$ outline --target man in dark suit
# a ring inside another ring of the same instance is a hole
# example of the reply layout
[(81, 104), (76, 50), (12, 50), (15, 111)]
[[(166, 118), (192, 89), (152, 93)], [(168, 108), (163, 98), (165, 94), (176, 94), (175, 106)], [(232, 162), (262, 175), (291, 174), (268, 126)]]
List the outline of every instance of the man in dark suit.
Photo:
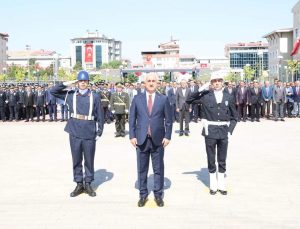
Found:
[(31, 121), (33, 121), (33, 113), (34, 97), (34, 92), (33, 94), (32, 90), (31, 86), (28, 86), (26, 89), (26, 90), (24, 98), (24, 105), (26, 113), (26, 121), (24, 122), (28, 122), (30, 118)]
[[(262, 116), (268, 118), (266, 119), (270, 119), (270, 113), (272, 101), (273, 91), (272, 92), (273, 88), (270, 86), (270, 82), (268, 81), (266, 81), (264, 87), (263, 85), (262, 89), (263, 107)], [(266, 112), (267, 109), (267, 114)]]
[(300, 117), (300, 81), (296, 81), (295, 84), (295, 86), (293, 88), (293, 96), (294, 104), (293, 115), (296, 117)]
[[(192, 104), (192, 110), (190, 114), (191, 120), (192, 120), (197, 123), (198, 121), (199, 115), (198, 111), (199, 113), (199, 108), (198, 104)], [(195, 85), (195, 81), (191, 80), (190, 82), (190, 86), (189, 86), (191, 93), (197, 92), (199, 89), (199, 87), (196, 83)]]
[(247, 112), (248, 98), (248, 94), (247, 90), (248, 90), (245, 85), (245, 82), (241, 81), (240, 84), (239, 88), (237, 89), (236, 96), (236, 104), (238, 108), (239, 120), (243, 119), (241, 120), (245, 122), (246, 122), (247, 116)]
[(146, 82), (142, 81), (140, 86), (141, 87), (137, 89), (137, 94), (145, 93), (146, 91), (145, 87), (145, 83)]
[[(189, 129), (190, 115), (191, 110), (192, 112), (192, 107), (191, 105), (186, 103), (187, 98), (190, 96), (191, 92), (189, 88), (187, 86), (187, 82), (184, 80), (182, 80), (181, 83), (181, 87), (179, 88), (178, 89), (176, 93), (176, 109), (179, 114), (180, 130), (179, 136), (183, 136), (183, 132), (187, 137), (189, 134)], [(183, 120), (185, 120), (185, 131), (183, 131)]]
[(26, 116), (26, 114), (24, 106), (24, 101), (25, 91), (23, 85), (19, 85), (19, 88), (17, 92), (18, 94), (19, 100), (17, 106), (19, 119), (22, 120), (20, 119), (24, 120)]
[(156, 204), (160, 207), (164, 206), (163, 196), (164, 178), (164, 149), (169, 143), (171, 139), (172, 129), (172, 117), (170, 103), (168, 100), (167, 96), (161, 94), (156, 92), (158, 79), (157, 75), (153, 73), (146, 75), (146, 93), (135, 96), (130, 107), (129, 126), (129, 136), (131, 143), (136, 149), (137, 153), (138, 175), (138, 181), (140, 194), (140, 198), (138, 202), (138, 207), (143, 207), (148, 199), (147, 179), (149, 166), (149, 160), (151, 155), (152, 166), (154, 173), (154, 195)]
[(19, 120), (18, 113), (17, 105), (19, 100), (19, 97), (14, 87), (11, 87), (9, 93), (8, 92), (7, 98), (9, 109), (9, 121), (12, 121), (14, 118), (14, 116), (16, 121), (18, 121)]
[(6, 93), (3, 87), (1, 85), (0, 90), (0, 118), (4, 123), (6, 120), (5, 114), (6, 98)]
[(40, 120), (40, 115), (42, 114), (43, 121), (45, 121), (45, 112), (46, 102), (45, 93), (42, 89), (42, 86), (38, 86), (38, 89), (35, 94), (34, 101), (34, 106), (36, 107), (36, 111), (37, 121), (38, 123)]
[(249, 104), (251, 107), (251, 120), (253, 123), (255, 118), (257, 122), (260, 122), (260, 108), (263, 102), (262, 101), (262, 92), (260, 87), (259, 89), (259, 85), (258, 82), (255, 81), (253, 87), (248, 90), (248, 98)]
[(54, 121), (52, 120), (57, 121), (57, 99), (50, 93), (52, 86), (53, 88), (53, 83), (50, 83), (48, 88), (46, 92), (46, 105), (48, 106), (49, 114), (49, 119), (50, 117), (49, 121), (51, 122)]
[(172, 112), (172, 119), (174, 123), (175, 121), (179, 122), (178, 112), (176, 110), (176, 97), (177, 87), (177, 83), (175, 82), (172, 83), (172, 88), (169, 89), (167, 93), (167, 94), (170, 104)]
[(234, 88), (232, 82), (228, 82), (227, 88), (226, 86), (224, 89), (224, 91), (231, 95), (231, 97), (232, 95), (235, 100), (236, 96), (236, 88)]

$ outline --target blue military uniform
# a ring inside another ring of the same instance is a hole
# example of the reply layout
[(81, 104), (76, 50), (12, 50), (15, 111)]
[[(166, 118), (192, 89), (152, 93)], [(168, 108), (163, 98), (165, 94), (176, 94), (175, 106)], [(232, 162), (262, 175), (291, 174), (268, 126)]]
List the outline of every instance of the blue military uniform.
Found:
[[(104, 116), (100, 98), (98, 94), (91, 91), (89, 89), (85, 90), (83, 94), (79, 93), (79, 90), (72, 90), (67, 92), (64, 83), (51, 88), (51, 94), (56, 97), (65, 100), (66, 104), (68, 104), (70, 113), (70, 117), (67, 122), (65, 130), (69, 135), (70, 145), (72, 154), (74, 182), (83, 183), (83, 179), (87, 183), (91, 183), (94, 179), (94, 161), (96, 145), (96, 137), (102, 135), (104, 123)], [(82, 167), (83, 156), (85, 160), (84, 167), (85, 173), (85, 177), (83, 177), (83, 165)]]

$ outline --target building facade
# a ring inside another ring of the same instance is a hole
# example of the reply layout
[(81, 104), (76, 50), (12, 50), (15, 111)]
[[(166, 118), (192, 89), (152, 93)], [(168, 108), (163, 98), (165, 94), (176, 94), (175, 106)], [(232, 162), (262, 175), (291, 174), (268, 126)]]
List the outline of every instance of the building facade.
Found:
[(71, 39), (71, 64), (73, 68), (77, 64), (81, 65), (84, 69), (89, 70), (93, 70), (100, 69), (102, 64), (107, 63), (114, 60), (121, 60), (121, 49), (122, 45), (121, 41), (118, 41), (114, 39), (106, 37), (105, 35), (101, 35), (97, 32), (99, 31), (93, 32), (86, 31), (88, 32), (84, 35), (86, 36)]
[(6, 66), (7, 54), (7, 50), (8, 48), (7, 49), (8, 36), (9, 38), (8, 34), (2, 33), (0, 33), (0, 74), (5, 73), (6, 71)]
[(274, 79), (277, 78), (282, 80), (283, 81), (288, 81), (292, 80), (288, 72), (288, 61), (293, 59), (292, 58), (290, 54), (291, 54), (293, 47), (293, 30), (294, 29), (291, 28), (287, 29), (281, 29), (271, 32), (263, 37), (267, 39), (269, 48), (268, 47), (269, 57), (269, 77)]
[(238, 72), (242, 71), (245, 66), (251, 66), (251, 68), (255, 70), (255, 78), (259, 77), (259, 76), (263, 75), (263, 72), (268, 70), (268, 44), (260, 41), (259, 42), (241, 43), (231, 44), (227, 44), (225, 47), (225, 55), (228, 59), (229, 57), (230, 64), (230, 68)]
[(46, 68), (52, 66), (56, 66), (58, 62), (58, 68), (63, 68), (64, 70), (69, 71), (71, 70), (71, 58), (69, 57), (65, 57), (58, 55), (55, 51), (37, 50), (33, 50), (27, 49), (29, 50), (15, 51), (9, 51), (8, 53), (8, 57), (6, 62), (8, 66), (13, 65), (21, 66), (24, 67), (28, 67), (30, 59), (34, 59), (36, 65), (42, 68)]

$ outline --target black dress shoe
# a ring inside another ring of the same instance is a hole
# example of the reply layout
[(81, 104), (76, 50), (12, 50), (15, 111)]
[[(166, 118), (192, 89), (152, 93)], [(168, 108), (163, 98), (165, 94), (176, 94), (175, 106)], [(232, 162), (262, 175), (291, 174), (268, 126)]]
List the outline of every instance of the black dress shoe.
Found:
[(258, 120), (257, 118), (256, 122), (260, 122), (259, 118)]
[(163, 207), (164, 206), (164, 202), (162, 198), (160, 197), (155, 197), (155, 201), (158, 207)]
[(227, 191), (222, 190), (218, 190), (218, 192), (219, 192), (223, 195), (227, 195)]
[(218, 192), (210, 189), (210, 195), (216, 195), (217, 193)]
[(189, 136), (189, 133), (185, 133), (185, 136)]
[(144, 207), (146, 203), (148, 200), (148, 198), (146, 197), (141, 197), (138, 202), (138, 207)]
[(122, 137), (123, 137), (127, 136), (124, 134), (119, 135)]
[(27, 122), (29, 122), (29, 120), (24, 121)]
[(285, 121), (282, 117), (281, 121)]
[(75, 197), (83, 193), (84, 192), (84, 188), (83, 183), (77, 183), (77, 185), (73, 192), (70, 193), (70, 197)]
[(116, 134), (115, 137), (121, 137), (121, 134)]
[(183, 136), (183, 133), (179, 133), (179, 136)]
[(94, 197), (96, 196), (96, 193), (92, 188), (90, 184), (91, 183), (86, 183), (85, 186), (85, 191), (89, 196)]

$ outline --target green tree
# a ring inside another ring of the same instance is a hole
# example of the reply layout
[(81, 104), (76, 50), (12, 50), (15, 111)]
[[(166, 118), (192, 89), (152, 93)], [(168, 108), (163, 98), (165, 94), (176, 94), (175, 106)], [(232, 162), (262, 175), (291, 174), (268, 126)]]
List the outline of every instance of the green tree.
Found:
[(236, 73), (232, 72), (230, 72), (224, 77), (225, 81), (234, 82), (238, 81), (237, 80), (237, 78)]
[(252, 80), (254, 77), (256, 71), (254, 69), (253, 70), (251, 66), (244, 66), (243, 73), (244, 71), (244, 77), (246, 80), (247, 81)]
[(287, 62), (288, 68), (290, 72), (292, 75), (292, 81), (295, 81), (295, 74), (300, 68), (300, 62), (296, 60), (288, 60)]
[(80, 62), (76, 62), (76, 63), (73, 68), (74, 71), (78, 71), (83, 70), (82, 65), (82, 63)]
[(112, 60), (114, 61), (110, 61), (109, 63), (103, 63), (101, 67), (101, 69), (119, 69), (119, 68), (122, 64), (122, 62), (117, 60)]
[(126, 78), (124, 80), (125, 82), (130, 83), (134, 83), (138, 81), (138, 78), (135, 74), (131, 73), (129, 74), (128, 74)]

